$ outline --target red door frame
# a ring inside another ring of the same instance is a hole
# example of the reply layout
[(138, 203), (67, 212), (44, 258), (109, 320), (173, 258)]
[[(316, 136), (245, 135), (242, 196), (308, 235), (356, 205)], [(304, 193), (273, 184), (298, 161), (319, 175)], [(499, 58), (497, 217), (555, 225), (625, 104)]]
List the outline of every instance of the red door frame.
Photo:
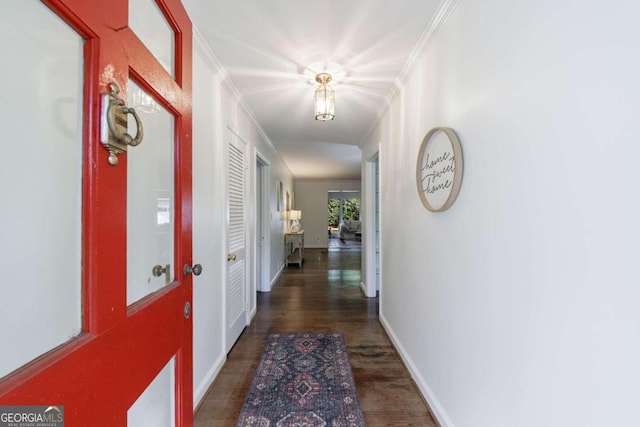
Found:
[[(170, 76), (128, 27), (128, 0), (42, 0), (85, 39), (84, 56), (84, 87), (83, 246), (83, 334), (31, 362), (0, 381), (0, 405), (54, 405), (65, 406), (65, 427), (108, 426), (126, 426), (128, 409), (172, 356), (176, 355), (176, 426), (191, 427), (193, 410), (192, 347), (192, 317), (184, 318), (184, 305), (192, 300), (192, 277), (182, 275), (182, 265), (192, 265), (191, 149), (192, 37), (191, 21), (179, 0), (155, 0), (175, 31), (175, 79)], [(129, 307), (126, 302), (126, 215), (127, 155), (120, 155), (117, 167), (107, 162), (108, 152), (100, 145), (100, 95), (107, 92), (106, 85), (113, 80), (119, 85), (125, 100), (129, 75), (143, 88), (154, 95), (175, 116), (175, 282)]]

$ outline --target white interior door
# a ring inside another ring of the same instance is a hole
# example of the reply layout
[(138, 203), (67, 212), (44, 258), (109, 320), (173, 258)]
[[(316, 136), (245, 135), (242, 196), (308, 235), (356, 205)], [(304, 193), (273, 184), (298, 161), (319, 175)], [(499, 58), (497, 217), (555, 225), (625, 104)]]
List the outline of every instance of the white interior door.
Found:
[(226, 330), (226, 336), (225, 343), (227, 352), (231, 349), (246, 325), (247, 278), (246, 267), (246, 181), (246, 144), (232, 132), (227, 129), (226, 136), (228, 151), (227, 204), (228, 208), (227, 219), (227, 268), (225, 292)]

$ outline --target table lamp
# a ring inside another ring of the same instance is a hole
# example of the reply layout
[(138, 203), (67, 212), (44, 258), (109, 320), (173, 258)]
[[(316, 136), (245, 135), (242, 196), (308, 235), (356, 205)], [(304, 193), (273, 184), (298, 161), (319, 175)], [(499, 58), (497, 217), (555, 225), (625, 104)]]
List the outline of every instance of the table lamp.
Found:
[(302, 231), (302, 229), (301, 225), (299, 221), (300, 220), (302, 216), (302, 212), (299, 210), (292, 210), (290, 211), (289, 212), (289, 218), (291, 221), (291, 231), (295, 233), (298, 233)]

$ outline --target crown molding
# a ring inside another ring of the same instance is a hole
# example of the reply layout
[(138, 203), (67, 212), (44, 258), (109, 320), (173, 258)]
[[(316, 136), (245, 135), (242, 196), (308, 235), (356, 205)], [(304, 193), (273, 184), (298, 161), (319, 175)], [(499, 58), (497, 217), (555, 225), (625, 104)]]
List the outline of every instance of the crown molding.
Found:
[(209, 45), (204, 36), (194, 24), (193, 27), (193, 42), (194, 50), (203, 60), (209, 69), (220, 78), (221, 83), (225, 85), (231, 93), (235, 101), (239, 103), (254, 125), (263, 139), (270, 148), (279, 154), (277, 150), (262, 128), (259, 122), (235, 85)]
[(405, 84), (416, 62), (428, 52), (458, 4), (460, 0), (443, 0), (438, 10), (417, 43), (397, 78), (392, 91), (393, 95)]
[(434, 16), (419, 39), (416, 45), (412, 51), (391, 88), (385, 97), (384, 102), (378, 111), (378, 114), (371, 127), (359, 145), (362, 148), (366, 141), (366, 139), (380, 121), (388, 108), (404, 86), (416, 62), (426, 54), (432, 46), (454, 10), (461, 0), (443, 0)]

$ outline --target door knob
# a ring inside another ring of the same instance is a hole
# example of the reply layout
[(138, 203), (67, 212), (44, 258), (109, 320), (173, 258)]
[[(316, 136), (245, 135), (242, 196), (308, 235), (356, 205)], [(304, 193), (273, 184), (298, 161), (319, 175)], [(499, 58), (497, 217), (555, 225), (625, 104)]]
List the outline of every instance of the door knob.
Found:
[(192, 273), (194, 274), (192, 275), (198, 276), (201, 274), (202, 270), (202, 266), (199, 264), (195, 264), (193, 267), (185, 263), (184, 268), (184, 275), (187, 276)]
[(166, 268), (161, 265), (155, 265), (152, 269), (152, 273), (154, 277), (159, 277), (166, 272)]
[(227, 261), (235, 261), (237, 258), (236, 254), (228, 254), (227, 257)]
[(155, 277), (159, 277), (165, 274), (165, 282), (167, 285), (170, 283), (171, 277), (170, 279), (171, 273), (170, 274), (171, 268), (170, 264), (167, 264), (167, 265), (163, 267), (162, 265), (155, 265), (152, 269), (152, 275)]

